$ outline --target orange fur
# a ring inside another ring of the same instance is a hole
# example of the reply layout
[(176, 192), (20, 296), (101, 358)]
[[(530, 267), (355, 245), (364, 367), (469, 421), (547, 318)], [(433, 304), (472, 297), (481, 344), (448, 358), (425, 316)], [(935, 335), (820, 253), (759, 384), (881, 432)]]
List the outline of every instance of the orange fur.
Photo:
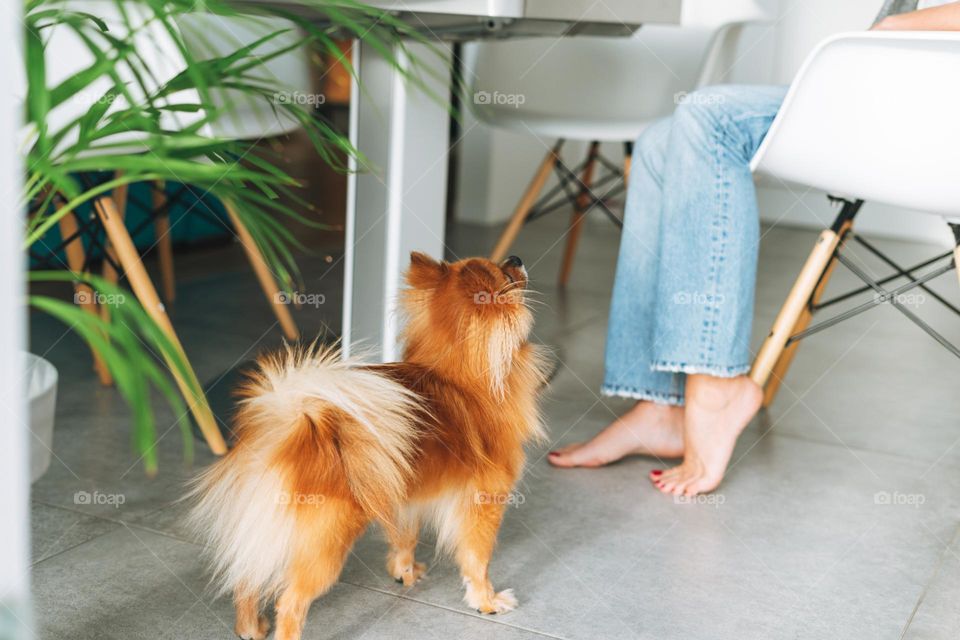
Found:
[(402, 302), (406, 317), (404, 362), (376, 365), (338, 361), (332, 350), (292, 350), (264, 359), (242, 392), (245, 398), (237, 418), (238, 442), (231, 452), (199, 477), (192, 493), (198, 501), (190, 518), (196, 532), (207, 541), (221, 589), (233, 591), (237, 614), (236, 632), (243, 638), (263, 639), (269, 630), (262, 606), (276, 600), (277, 640), (299, 639), (309, 604), (335, 584), (351, 545), (372, 520), (381, 522), (390, 545), (386, 568), (395, 579), (411, 586), (426, 570), (414, 557), (419, 529), (425, 521), (436, 527), (440, 548), (450, 551), (460, 567), (469, 606), (486, 613), (506, 612), (517, 605), (511, 590), (495, 592), (487, 573), (503, 511), (524, 466), (523, 444), (543, 435), (535, 399), (545, 380), (544, 360), (528, 339), (533, 317), (525, 304), (526, 271), (510, 260), (500, 265), (479, 258), (444, 264), (414, 252)]

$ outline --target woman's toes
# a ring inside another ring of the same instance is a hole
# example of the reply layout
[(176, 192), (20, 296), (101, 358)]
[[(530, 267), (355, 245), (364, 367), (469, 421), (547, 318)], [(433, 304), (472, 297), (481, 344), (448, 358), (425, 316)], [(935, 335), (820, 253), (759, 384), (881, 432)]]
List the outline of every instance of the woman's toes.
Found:
[(582, 443), (575, 443), (550, 452), (547, 457), (549, 462), (555, 466), (562, 467), (570, 467), (577, 466), (580, 462), (575, 454), (583, 446)]

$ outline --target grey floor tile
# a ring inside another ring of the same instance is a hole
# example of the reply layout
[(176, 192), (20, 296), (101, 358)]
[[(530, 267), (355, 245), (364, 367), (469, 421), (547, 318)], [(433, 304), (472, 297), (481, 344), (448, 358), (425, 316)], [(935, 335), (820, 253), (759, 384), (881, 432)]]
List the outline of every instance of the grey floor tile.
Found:
[(72, 548), (115, 529), (122, 525), (86, 514), (33, 502), (31, 506), (31, 545), (33, 562), (39, 562)]
[(960, 539), (956, 535), (945, 549), (940, 564), (930, 584), (918, 604), (917, 609), (904, 636), (904, 640), (928, 640), (960, 637), (960, 578)]
[[(521, 607), (505, 618), (520, 626), (572, 638), (897, 638), (960, 517), (960, 502), (955, 498), (960, 482), (946, 474), (922, 479), (923, 465), (879, 454), (852, 454), (838, 447), (769, 435), (750, 442), (749, 435), (737, 450), (740, 459), (720, 492), (687, 504), (652, 491), (645, 475), (657, 463), (638, 457), (601, 470), (555, 470), (540, 461), (518, 487), (524, 502), (508, 512), (490, 574), (498, 588), (514, 587)], [(459, 578), (451, 561), (441, 558), (424, 581), (409, 590), (391, 583), (382, 570), (385, 545), (373, 535), (360, 544), (344, 578), (450, 608), (462, 607)], [(420, 554), (425, 561), (432, 557), (429, 541)]]
[[(206, 587), (206, 578), (197, 559), (199, 547), (138, 529), (124, 527), (38, 565), (35, 570), (34, 603), (39, 623), (39, 639), (153, 640), (157, 638), (210, 640), (233, 637), (233, 608), (228, 598), (212, 599)], [(305, 640), (324, 638), (397, 638), (453, 638), (476, 639), (495, 637), (521, 640), (538, 636), (512, 627), (341, 583), (312, 606), (304, 634)]]

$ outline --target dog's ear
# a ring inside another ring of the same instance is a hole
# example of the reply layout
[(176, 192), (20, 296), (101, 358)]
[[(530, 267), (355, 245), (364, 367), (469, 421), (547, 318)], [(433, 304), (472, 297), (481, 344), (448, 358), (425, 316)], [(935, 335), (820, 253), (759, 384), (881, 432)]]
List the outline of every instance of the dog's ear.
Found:
[(406, 275), (406, 281), (412, 287), (418, 289), (425, 289), (434, 288), (447, 271), (447, 267), (446, 263), (437, 261), (422, 252), (413, 251), (410, 257), (410, 266)]

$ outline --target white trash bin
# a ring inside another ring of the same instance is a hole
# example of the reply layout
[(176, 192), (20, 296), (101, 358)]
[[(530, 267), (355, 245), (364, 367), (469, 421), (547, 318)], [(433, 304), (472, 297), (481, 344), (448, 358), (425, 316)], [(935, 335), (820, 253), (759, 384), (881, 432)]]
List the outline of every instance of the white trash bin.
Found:
[(30, 439), (30, 461), (31, 483), (36, 481), (47, 471), (51, 460), (58, 373), (56, 369), (49, 361), (30, 353), (25, 353), (23, 362), (26, 375), (25, 386), (29, 401)]

